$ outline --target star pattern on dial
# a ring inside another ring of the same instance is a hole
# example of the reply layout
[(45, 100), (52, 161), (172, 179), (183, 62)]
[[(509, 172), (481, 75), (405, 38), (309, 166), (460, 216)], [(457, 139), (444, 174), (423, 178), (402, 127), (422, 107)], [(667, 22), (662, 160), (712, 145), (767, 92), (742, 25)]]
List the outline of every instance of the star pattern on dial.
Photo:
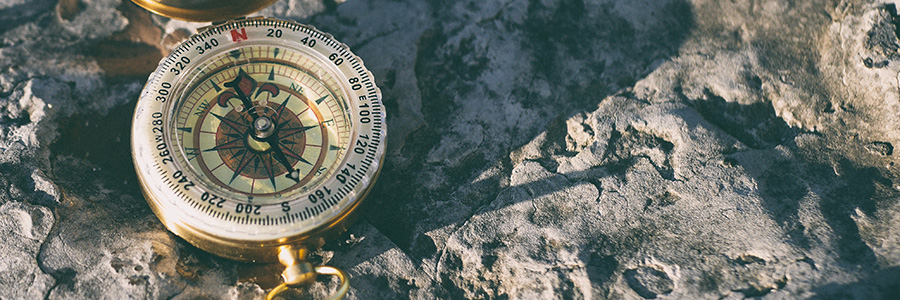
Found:
[[(242, 176), (254, 179), (268, 179), (274, 189), (278, 189), (276, 178), (283, 175), (297, 183), (302, 177), (294, 166), (299, 163), (311, 166), (314, 164), (302, 156), (307, 143), (306, 132), (319, 126), (320, 124), (304, 125), (287, 106), (292, 99), (290, 92), (280, 104), (266, 101), (266, 105), (259, 105), (259, 97), (273, 98), (281, 94), (277, 85), (270, 83), (260, 84), (241, 69), (234, 80), (223, 84), (230, 89), (218, 95), (216, 104), (223, 107), (234, 105), (232, 99), (237, 99), (239, 104), (226, 114), (221, 115), (210, 112), (220, 123), (216, 135), (216, 145), (202, 151), (206, 152), (217, 151), (224, 164), (234, 172), (227, 183), (231, 185), (236, 179)], [(259, 120), (265, 118), (265, 124), (271, 123), (271, 127), (263, 130), (253, 125)]]

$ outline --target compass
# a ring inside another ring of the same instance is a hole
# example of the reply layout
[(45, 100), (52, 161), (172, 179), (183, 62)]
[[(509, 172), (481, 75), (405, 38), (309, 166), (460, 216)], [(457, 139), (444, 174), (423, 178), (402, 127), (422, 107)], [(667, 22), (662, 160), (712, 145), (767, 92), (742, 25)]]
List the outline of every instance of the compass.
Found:
[(385, 118), (380, 91), (360, 58), (331, 36), (312, 27), (289, 21), (267, 18), (249, 18), (228, 21), (204, 28), (175, 48), (149, 77), (136, 107), (132, 127), (133, 159), (145, 198), (156, 215), (168, 229), (202, 250), (234, 260), (257, 262), (279, 261), (287, 267), (283, 275), (285, 283), (274, 291), (309, 281), (316, 273), (340, 276), (343, 292), (347, 289), (347, 279), (342, 271), (326, 266), (314, 267), (304, 260), (308, 249), (316, 249), (343, 232), (354, 218), (354, 212), (370, 189), (381, 167), (385, 146)]

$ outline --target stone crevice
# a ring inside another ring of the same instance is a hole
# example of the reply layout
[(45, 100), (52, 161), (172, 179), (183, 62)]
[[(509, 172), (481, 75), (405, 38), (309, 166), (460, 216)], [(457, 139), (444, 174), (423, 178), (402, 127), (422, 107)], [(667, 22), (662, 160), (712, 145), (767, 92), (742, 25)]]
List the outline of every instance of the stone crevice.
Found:
[[(844, 1), (592, 1), (570, 0), (351, 1), (283, 0), (261, 14), (308, 22), (347, 43), (366, 62), (384, 93), (390, 142), (380, 179), (371, 192), (357, 233), (365, 239), (329, 248), (313, 259), (341, 266), (352, 274), (350, 299), (510, 298), (514, 299), (597, 298), (889, 298), (900, 275), (896, 207), (898, 174), (893, 147), (900, 141), (900, 95), (896, 94), (900, 39), (896, 4)], [(143, 81), (163, 53), (197, 26), (152, 16), (123, 0), (63, 1), (40, 0), (24, 7), (21, 0), (0, 0), (0, 53), (0, 159), (0, 204), (21, 203), (53, 213), (45, 240), (10, 233), (7, 245), (28, 244), (25, 252), (0, 258), (0, 263), (37, 265), (20, 277), (37, 298), (189, 298), (246, 299), (263, 297), (266, 285), (245, 271), (250, 266), (213, 257), (168, 234), (141, 198), (130, 163), (127, 126)], [(318, 283), (308, 293), (324, 297), (328, 285)], [(0, 290), (14, 291), (16, 280), (0, 281)], [(36, 95), (32, 105), (18, 101), (26, 92)]]

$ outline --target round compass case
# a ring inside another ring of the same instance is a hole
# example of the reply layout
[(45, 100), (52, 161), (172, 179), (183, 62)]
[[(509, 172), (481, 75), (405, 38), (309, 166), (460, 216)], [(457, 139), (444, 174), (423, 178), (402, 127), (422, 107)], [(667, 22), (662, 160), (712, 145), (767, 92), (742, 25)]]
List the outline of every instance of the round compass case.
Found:
[[(385, 117), (380, 91), (360, 58), (328, 34), (297, 22), (268, 18), (240, 18), (217, 23), (202, 29), (175, 48), (149, 77), (135, 109), (131, 139), (133, 159), (144, 195), (154, 212), (168, 229), (201, 249), (230, 259), (259, 262), (280, 261), (286, 265), (302, 262), (307, 249), (315, 249), (345, 230), (377, 177), (385, 149)], [(218, 21), (243, 15), (261, 8), (274, 1), (133, 1), (148, 10), (170, 17), (193, 21)]]

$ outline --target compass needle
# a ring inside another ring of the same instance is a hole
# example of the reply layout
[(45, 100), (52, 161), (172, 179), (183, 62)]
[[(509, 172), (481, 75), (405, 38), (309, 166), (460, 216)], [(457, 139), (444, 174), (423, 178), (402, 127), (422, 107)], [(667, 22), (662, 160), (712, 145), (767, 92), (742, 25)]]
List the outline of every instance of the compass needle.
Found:
[(268, 92), (271, 96), (272, 97), (277, 97), (279, 94), (279, 90), (277, 86), (271, 83), (263, 83), (259, 88), (256, 93), (255, 97), (259, 97), (259, 95), (263, 92)]
[[(237, 95), (231, 98), (236, 98), (240, 100), (242, 104), (242, 108), (255, 120), (258, 116), (256, 110), (252, 109), (253, 105), (252, 101), (250, 100), (250, 96), (253, 90), (256, 90), (257, 86), (257, 81), (250, 76), (241, 68), (239, 68), (237, 77), (232, 81), (224, 83), (224, 86), (232, 89), (235, 92), (229, 95)], [(222, 105), (220, 96), (219, 100), (219, 104)]]
[[(381, 94), (372, 75), (346, 45), (311, 27), (289, 21), (261, 18), (249, 18), (216, 24), (187, 39), (159, 64), (158, 68), (148, 79), (137, 105), (132, 124), (132, 154), (140, 183), (150, 207), (167, 228), (203, 250), (231, 259), (264, 262), (282, 261), (290, 270), (306, 257), (305, 248), (315, 249), (347, 228), (362, 200), (371, 189), (384, 158), (386, 126)], [(347, 277), (338, 271), (322, 268), (309, 268), (338, 275), (344, 285)], [(285, 285), (299, 285), (295, 279), (285, 278)], [(140, 2), (164, 3), (160, 0), (134, 0)], [(252, 2), (275, 0), (248, 0)]]
[(283, 155), (287, 155), (287, 156), (304, 163), (308, 165), (313, 165), (312, 163), (305, 159), (301, 156), (291, 151), (291, 150), (286, 149), (283, 151)]
[[(216, 102), (219, 106), (224, 107), (228, 107), (228, 100), (238, 98), (238, 95), (232, 92), (225, 92), (220, 95), (217, 98)], [(216, 89), (216, 91), (220, 91), (219, 90), (218, 86), (214, 85), (213, 85)]]
[(276, 176), (274, 172), (273, 167), (272, 159), (271, 155), (267, 155), (269, 156), (265, 156), (269, 159), (264, 159), (264, 166), (268, 175), (269, 178), (272, 184), (273, 189), (277, 190), (276, 180)]

